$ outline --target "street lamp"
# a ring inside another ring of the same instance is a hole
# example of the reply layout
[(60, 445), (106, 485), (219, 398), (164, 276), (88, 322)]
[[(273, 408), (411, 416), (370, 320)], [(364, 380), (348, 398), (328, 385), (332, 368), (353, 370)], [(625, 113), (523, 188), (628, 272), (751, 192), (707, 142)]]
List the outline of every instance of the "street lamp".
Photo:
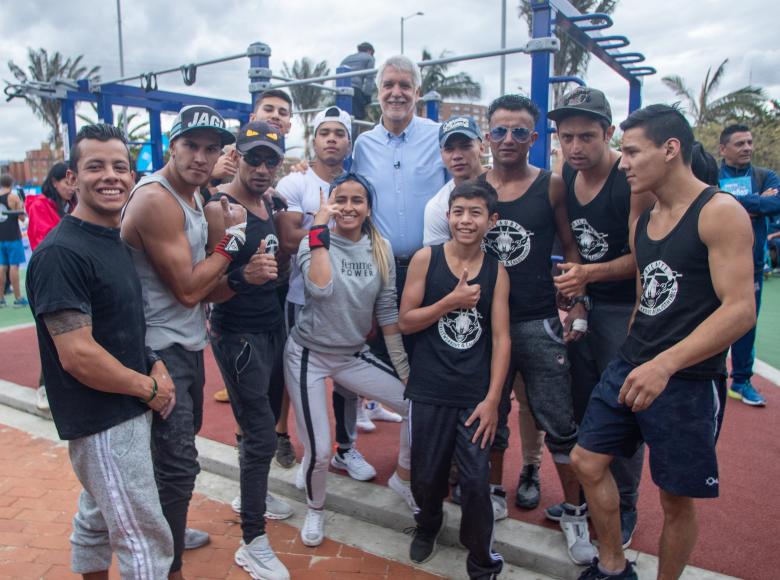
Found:
[(401, 54), (404, 54), (404, 21), (412, 18), (416, 16), (423, 16), (424, 13), (418, 11), (407, 16), (401, 17), (400, 21), (401, 35)]

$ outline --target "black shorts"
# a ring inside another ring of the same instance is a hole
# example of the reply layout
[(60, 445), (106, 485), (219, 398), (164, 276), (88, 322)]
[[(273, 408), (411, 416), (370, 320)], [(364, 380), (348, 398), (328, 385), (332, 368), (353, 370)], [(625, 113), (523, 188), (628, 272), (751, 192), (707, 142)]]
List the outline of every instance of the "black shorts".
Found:
[(627, 376), (635, 367), (617, 357), (605, 370), (590, 399), (579, 433), (578, 444), (585, 449), (597, 453), (631, 457), (643, 441), (647, 443), (650, 453), (651, 476), (656, 485), (668, 493), (679, 496), (701, 498), (717, 497), (719, 493), (718, 469), (715, 447), (722, 424), (726, 391), (726, 379), (710, 380), (690, 380), (671, 377), (664, 392), (644, 411), (636, 413), (618, 402), (618, 394)]

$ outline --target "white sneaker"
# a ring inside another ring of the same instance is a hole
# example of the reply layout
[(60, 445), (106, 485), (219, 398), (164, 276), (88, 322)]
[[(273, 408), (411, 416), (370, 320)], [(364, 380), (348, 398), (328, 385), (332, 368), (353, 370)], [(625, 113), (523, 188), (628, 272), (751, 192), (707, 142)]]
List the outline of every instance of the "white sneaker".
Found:
[(564, 512), (559, 524), (564, 534), (570, 559), (576, 564), (581, 565), (589, 564), (598, 554), (596, 549), (590, 541), (588, 525), (584, 510), (586, 506), (583, 505), (573, 510), (569, 508), (564, 508)]
[(359, 400), (357, 404), (357, 408), (356, 425), (359, 430), (366, 432), (372, 432), (376, 430), (376, 426), (369, 417), (367, 410), (360, 400)]
[[(290, 505), (270, 494), (267, 494), (266, 499), (266, 505), (265, 518), (275, 520), (283, 520), (293, 516), (293, 510)], [(240, 515), (241, 513), (241, 496), (237, 495), (231, 502), (231, 507), (234, 512)]]
[(367, 415), (370, 420), (375, 421), (380, 421), (393, 422), (397, 423), (402, 422), (402, 416), (385, 408), (380, 403), (372, 402), (367, 405)]
[(347, 472), (350, 477), (359, 481), (367, 481), (373, 479), (376, 475), (376, 469), (368, 463), (360, 453), (353, 447), (344, 453), (343, 457), (337, 453), (332, 457), (331, 464), (334, 468)]
[(494, 521), (499, 521), (508, 517), (508, 510), (506, 497), (506, 493), (501, 486), (491, 486), (491, 502), (493, 509), (494, 517)]
[(305, 490), (305, 479), (304, 472), (302, 464), (298, 469), (296, 474), (295, 483), (296, 488), (303, 491)]
[(50, 411), (50, 408), (48, 400), (45, 386), (41, 386), (37, 388), (36, 397), (36, 406), (38, 410), (45, 411)]
[(239, 549), (235, 552), (234, 561), (247, 572), (254, 580), (289, 580), (290, 576), (288, 570), (275, 554), (270, 545), (267, 534), (255, 538), (248, 546), (242, 539)]
[(402, 497), (414, 515), (419, 511), (419, 510), (412, 493), (409, 481), (405, 481), (400, 478), (395, 471), (388, 481), (388, 487)]
[(323, 542), (324, 536), (324, 511), (309, 508), (307, 512), (304, 524), (301, 530), (301, 538), (304, 545), (312, 547), (318, 546)]

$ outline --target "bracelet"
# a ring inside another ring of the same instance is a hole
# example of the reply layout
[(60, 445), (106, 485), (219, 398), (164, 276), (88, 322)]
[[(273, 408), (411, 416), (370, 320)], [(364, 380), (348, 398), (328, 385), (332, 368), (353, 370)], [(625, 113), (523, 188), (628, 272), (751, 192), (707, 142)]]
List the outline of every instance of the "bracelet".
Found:
[(308, 237), (310, 250), (317, 248), (322, 247), (328, 250), (330, 243), (330, 237), (329, 230), (327, 225), (315, 225), (310, 228)]
[(158, 386), (157, 382), (155, 378), (150, 376), (153, 382), (152, 393), (150, 397), (145, 401), (144, 402), (148, 404), (149, 403), (156, 398), (156, 397), (158, 393)]

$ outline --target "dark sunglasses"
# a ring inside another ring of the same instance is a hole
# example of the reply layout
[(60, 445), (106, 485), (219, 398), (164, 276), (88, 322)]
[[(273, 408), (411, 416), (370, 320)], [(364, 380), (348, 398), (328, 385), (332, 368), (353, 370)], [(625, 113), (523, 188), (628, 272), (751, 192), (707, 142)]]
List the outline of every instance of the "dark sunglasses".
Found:
[(251, 154), (253, 153), (243, 154), (239, 153), (244, 161), (252, 167), (258, 167), (264, 164), (270, 169), (276, 168), (282, 161), (281, 157), (277, 155), (273, 155)]
[[(516, 127), (511, 129), (512, 139), (516, 142), (522, 144), (527, 143), (531, 137), (531, 130), (524, 127)], [(503, 141), (510, 130), (508, 128), (501, 126), (496, 126), (490, 130), (489, 134), (491, 141), (498, 142)]]

